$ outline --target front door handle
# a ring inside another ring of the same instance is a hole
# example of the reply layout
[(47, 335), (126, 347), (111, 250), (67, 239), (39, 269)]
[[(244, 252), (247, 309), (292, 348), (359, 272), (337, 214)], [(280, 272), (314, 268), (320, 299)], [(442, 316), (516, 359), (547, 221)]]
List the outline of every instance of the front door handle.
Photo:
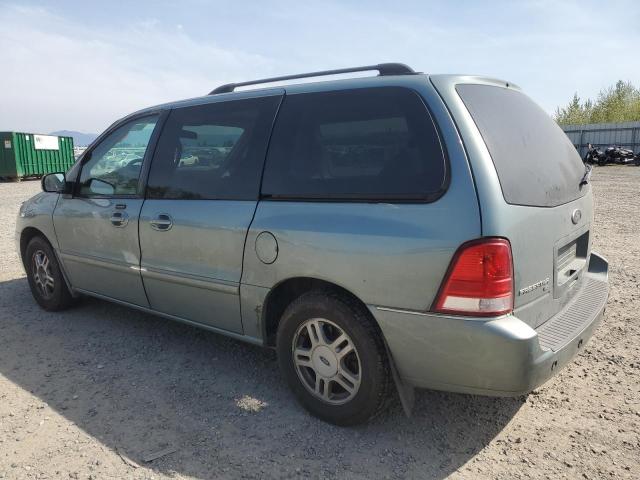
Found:
[(117, 227), (124, 227), (128, 224), (128, 220), (129, 218), (127, 213), (125, 212), (119, 211), (115, 211), (110, 218), (111, 224)]
[(167, 214), (158, 214), (155, 219), (150, 220), (150, 224), (152, 228), (158, 231), (166, 231), (172, 228), (173, 223), (171, 217)]

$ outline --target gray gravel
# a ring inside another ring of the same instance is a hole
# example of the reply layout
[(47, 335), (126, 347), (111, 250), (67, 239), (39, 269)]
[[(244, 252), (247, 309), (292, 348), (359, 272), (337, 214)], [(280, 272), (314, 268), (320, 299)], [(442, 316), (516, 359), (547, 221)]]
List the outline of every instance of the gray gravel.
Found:
[[(349, 429), (337, 428), (309, 417), (295, 402), (280, 377), (273, 353), (212, 334), (90, 298), (65, 313), (45, 313), (34, 304), (14, 249), (15, 216), (20, 202), (39, 190), (39, 182), (0, 183), (0, 478), (158, 479), (171, 478), (438, 478), (637, 478), (640, 474), (640, 284), (640, 167), (597, 167), (592, 179), (597, 205), (594, 246), (610, 260), (612, 292), (604, 323), (582, 354), (556, 378), (526, 398), (496, 399), (425, 391), (418, 393), (414, 418), (406, 419), (397, 403), (381, 418), (368, 425)], [(145, 459), (166, 453), (147, 463)]]

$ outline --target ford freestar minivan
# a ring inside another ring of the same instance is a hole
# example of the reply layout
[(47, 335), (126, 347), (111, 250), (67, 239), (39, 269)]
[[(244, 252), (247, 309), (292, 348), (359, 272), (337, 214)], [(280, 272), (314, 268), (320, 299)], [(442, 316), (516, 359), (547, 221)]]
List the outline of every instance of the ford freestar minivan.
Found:
[[(116, 122), (94, 142), (68, 172), (43, 177), (43, 191), (21, 206), (17, 227), (18, 246), (35, 300), (46, 310), (61, 310), (82, 294), (106, 299), (277, 350), (281, 369), (294, 394), (313, 415), (340, 425), (361, 423), (380, 413), (394, 387), (408, 411), (415, 387), (489, 395), (520, 396), (545, 382), (583, 347), (603, 315), (608, 294), (608, 263), (592, 250), (593, 202), (588, 172), (570, 141), (552, 119), (513, 84), (482, 77), (419, 74), (403, 64), (385, 64), (225, 85), (206, 96), (145, 109)], [(239, 86), (369, 70), (380, 75), (239, 91)]]

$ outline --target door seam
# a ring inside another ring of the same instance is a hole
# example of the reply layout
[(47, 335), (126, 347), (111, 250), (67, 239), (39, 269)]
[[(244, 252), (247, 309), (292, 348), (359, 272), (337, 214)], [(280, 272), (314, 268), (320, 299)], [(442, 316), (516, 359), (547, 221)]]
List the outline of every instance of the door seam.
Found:
[[(139, 249), (138, 268), (138, 273), (147, 302), (149, 308), (153, 308), (146, 287), (142, 273), (142, 253), (141, 238), (140, 229), (142, 214), (146, 201), (146, 195), (145, 195), (138, 214), (137, 221), (137, 241)], [(145, 192), (146, 190), (146, 184), (145, 186)], [(154, 152), (155, 155), (155, 149)]]
[(270, 130), (261, 170), (260, 178), (258, 188), (258, 193), (254, 208), (253, 213), (246, 229), (244, 243), (242, 253), (242, 259), (240, 277), (238, 287), (238, 298), (240, 310), (240, 314), (241, 326), (243, 334), (245, 330), (244, 325), (244, 318), (242, 306), (242, 290), (245, 261), (246, 252), (249, 233), (253, 225), (261, 199), (262, 186), (264, 174), (266, 167), (267, 160), (273, 134), (278, 116), (286, 95), (286, 90), (284, 90), (274, 115)]

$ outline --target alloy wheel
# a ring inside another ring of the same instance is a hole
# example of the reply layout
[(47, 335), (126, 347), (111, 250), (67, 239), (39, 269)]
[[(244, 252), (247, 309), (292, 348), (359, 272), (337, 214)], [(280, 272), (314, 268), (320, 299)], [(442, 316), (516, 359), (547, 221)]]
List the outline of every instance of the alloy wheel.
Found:
[(51, 264), (50, 260), (45, 252), (41, 250), (37, 250), (32, 257), (32, 269), (34, 282), (40, 294), (46, 299), (52, 298), (54, 292), (55, 284), (51, 269)]
[(293, 362), (298, 376), (307, 390), (321, 401), (331, 404), (343, 404), (353, 399), (359, 390), (362, 373), (360, 360), (354, 343), (343, 329), (331, 321), (321, 318), (314, 318), (305, 321), (301, 324), (293, 338), (292, 350)]

